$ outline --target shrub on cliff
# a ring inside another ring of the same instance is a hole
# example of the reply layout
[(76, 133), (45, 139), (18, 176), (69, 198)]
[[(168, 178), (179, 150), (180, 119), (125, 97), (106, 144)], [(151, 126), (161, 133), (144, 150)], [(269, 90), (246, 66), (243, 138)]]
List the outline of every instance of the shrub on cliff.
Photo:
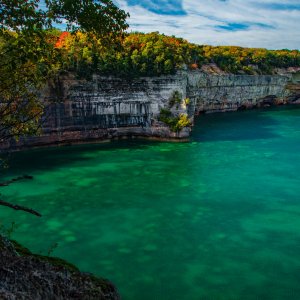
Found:
[(182, 130), (183, 128), (191, 126), (191, 123), (189, 119), (187, 114), (183, 114), (183, 113), (178, 116), (174, 116), (169, 109), (161, 109), (159, 117), (159, 120), (166, 124), (170, 129), (170, 130), (174, 132), (178, 132)]

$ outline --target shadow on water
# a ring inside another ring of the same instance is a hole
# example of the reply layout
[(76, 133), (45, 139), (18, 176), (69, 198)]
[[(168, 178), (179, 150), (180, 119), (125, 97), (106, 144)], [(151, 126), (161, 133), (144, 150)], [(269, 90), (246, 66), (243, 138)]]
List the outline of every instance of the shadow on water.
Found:
[[(195, 120), (195, 125), (192, 130), (191, 139), (192, 142), (234, 141), (244, 140), (267, 139), (281, 137), (276, 130), (277, 121), (269, 112), (277, 111), (281, 113), (287, 113), (292, 116), (298, 116), (300, 111), (299, 107), (281, 107), (279, 108), (265, 109), (235, 112), (208, 114), (202, 115)], [(94, 158), (97, 153), (110, 152), (123, 150), (128, 151), (140, 150), (155, 146), (160, 147), (162, 143), (157, 141), (137, 140), (124, 140), (122, 141), (114, 141), (107, 143), (53, 147), (22, 151), (6, 155), (6, 157), (9, 168), (5, 170), (0, 169), (0, 178), (12, 175), (10, 169), (14, 170), (14, 174), (29, 174), (34, 171), (46, 171), (79, 162), (87, 162)], [(89, 152), (92, 155), (84, 155)]]
[(257, 110), (208, 114), (202, 115), (196, 118), (191, 137), (192, 141), (206, 142), (217, 141), (232, 141), (245, 140), (266, 139), (280, 137), (274, 128), (278, 123), (273, 117), (268, 115), (268, 112), (275, 109), (263, 110)]
[(93, 156), (83, 155), (87, 152), (101, 155), (101, 152), (109, 152), (122, 150), (126, 151), (142, 149), (145, 149), (152, 146), (161, 144), (159, 142), (143, 140), (125, 140), (123, 141), (113, 141), (106, 143), (79, 145), (52, 147), (27, 150), (4, 155), (8, 168), (0, 170), (0, 177), (10, 175), (10, 170), (13, 169), (15, 174), (17, 170), (21, 175), (23, 171), (28, 174), (33, 171), (39, 170), (40, 171), (53, 169), (78, 162), (86, 162), (94, 158)]

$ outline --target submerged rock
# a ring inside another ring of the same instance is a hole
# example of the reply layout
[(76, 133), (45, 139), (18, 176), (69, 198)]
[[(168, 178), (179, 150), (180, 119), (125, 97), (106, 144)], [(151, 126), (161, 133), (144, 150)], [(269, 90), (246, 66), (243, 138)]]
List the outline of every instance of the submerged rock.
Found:
[(0, 299), (12, 300), (16, 299), (25, 300), (44, 299), (42, 300), (53, 299), (92, 299), (119, 300), (120, 298), (116, 289), (113, 284), (106, 280), (97, 278), (90, 274), (80, 272), (76, 267), (61, 259), (32, 254), (29, 250), (23, 247), (17, 243), (0, 236)]

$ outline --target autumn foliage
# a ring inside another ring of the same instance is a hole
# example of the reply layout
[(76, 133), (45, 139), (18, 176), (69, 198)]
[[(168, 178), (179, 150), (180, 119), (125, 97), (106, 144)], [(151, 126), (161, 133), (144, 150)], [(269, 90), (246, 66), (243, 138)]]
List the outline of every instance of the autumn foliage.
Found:
[(66, 32), (62, 32), (60, 36), (59, 36), (55, 45), (56, 48), (62, 48), (65, 43), (65, 39), (70, 36), (70, 33), (65, 31)]
[(217, 46), (199, 45), (193, 44), (181, 38), (177, 38), (173, 36), (168, 36), (155, 32), (146, 34), (142, 33), (132, 33), (117, 41), (118, 46), (106, 48), (100, 39), (95, 38), (91, 44), (91, 36), (87, 36), (87, 33), (77, 32), (74, 36), (63, 31), (55, 46), (63, 50), (64, 66), (67, 70), (76, 72), (80, 76), (88, 76), (94, 73), (106, 75), (112, 75), (128, 77), (149, 76), (155, 76), (173, 74), (178, 70), (188, 68), (192, 70), (196, 70), (201, 68), (203, 64), (214, 63), (225, 72), (237, 74), (272, 74), (276, 68), (283, 68), (300, 66), (300, 52), (297, 50), (271, 50), (256, 48), (245, 48), (234, 46)]

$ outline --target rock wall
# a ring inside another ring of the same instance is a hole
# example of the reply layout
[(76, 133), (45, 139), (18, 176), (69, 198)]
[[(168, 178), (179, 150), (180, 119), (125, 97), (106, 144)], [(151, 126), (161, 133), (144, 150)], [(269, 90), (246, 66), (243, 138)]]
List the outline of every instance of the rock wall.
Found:
[(43, 125), (41, 136), (23, 138), (16, 142), (12, 140), (0, 146), (0, 148), (16, 150), (20, 148), (37, 147), (59, 144), (70, 144), (103, 140), (110, 140), (115, 138), (132, 137), (175, 138), (183, 138), (189, 136), (189, 128), (178, 133), (171, 132), (168, 127), (157, 119), (161, 109), (167, 106), (170, 98), (175, 91), (179, 91), (182, 97), (186, 97), (186, 77), (180, 75), (148, 78), (141, 78), (133, 80), (124, 80), (118, 78), (94, 76), (91, 81), (79, 80), (69, 74), (49, 83), (40, 93), (40, 97), (46, 105), (45, 114), (42, 121)]
[(189, 72), (187, 75), (188, 79), (187, 90), (188, 95), (194, 104), (195, 112), (205, 112), (228, 111), (244, 108), (258, 107), (263, 105), (267, 105), (285, 103), (287, 98), (291, 93), (286, 87), (292, 78), (292, 74), (280, 75), (211, 75), (200, 72)]
[[(190, 129), (186, 128), (179, 132), (173, 132), (162, 122), (158, 120), (160, 112), (162, 108), (170, 110), (173, 116), (177, 116), (182, 113), (187, 113), (192, 122), (194, 115), (200, 112), (213, 112), (226, 111), (279, 104), (300, 102), (299, 72), (295, 74), (285, 73), (281, 75), (271, 75), (265, 76), (253, 75), (210, 74), (203, 71), (181, 71), (175, 75), (127, 80), (118, 78), (94, 76), (91, 81), (79, 80), (69, 74), (49, 83), (40, 93), (40, 97), (46, 105), (42, 134), (36, 137), (24, 138), (17, 142), (13, 140), (1, 145), (1, 149), (12, 149), (59, 144), (67, 144), (105, 140), (127, 137), (178, 138), (188, 138)], [(180, 103), (171, 104), (171, 100), (175, 92), (180, 96)], [(188, 102), (183, 100), (189, 98)]]

